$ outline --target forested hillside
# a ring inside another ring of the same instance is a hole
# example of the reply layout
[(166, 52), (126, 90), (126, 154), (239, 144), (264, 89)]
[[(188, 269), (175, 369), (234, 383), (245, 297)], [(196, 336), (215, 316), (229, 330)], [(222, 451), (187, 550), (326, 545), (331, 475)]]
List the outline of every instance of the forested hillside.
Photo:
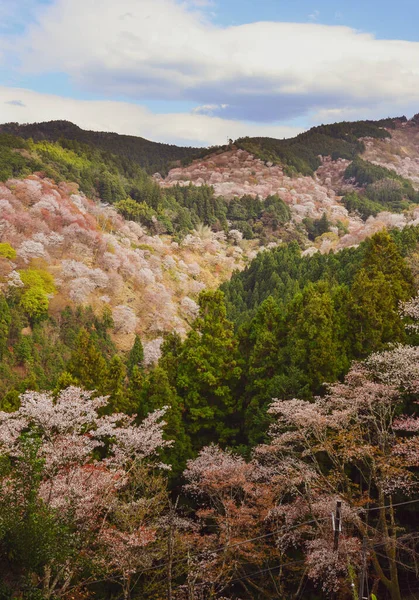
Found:
[(154, 142), (139, 137), (105, 132), (87, 131), (68, 121), (51, 121), (47, 122), (21, 125), (17, 123), (9, 123), (0, 125), (0, 132), (13, 135), (27, 139), (31, 138), (35, 141), (59, 141), (63, 139), (90, 145), (105, 151), (130, 160), (138, 164), (151, 174), (157, 171), (165, 174), (170, 163), (183, 159), (192, 158), (200, 152), (199, 148), (186, 147)]
[(369, 137), (381, 139), (392, 137), (387, 129), (394, 129), (397, 123), (406, 122), (406, 117), (394, 119), (386, 119), (379, 121), (368, 121), (346, 122), (315, 127), (304, 133), (300, 134), (294, 138), (281, 140), (270, 138), (242, 138), (236, 141), (238, 146), (267, 161), (279, 162), (285, 165), (290, 173), (297, 172), (306, 175), (312, 174), (321, 164), (319, 156), (331, 156), (334, 160), (341, 158), (352, 160), (366, 149), (361, 138)]
[(416, 135), (416, 126), (402, 119), (320, 127), (294, 140), (275, 141), (264, 161), (234, 144), (169, 172), (167, 179), (151, 178), (136, 160), (77, 139), (24, 139), (8, 133), (0, 134), (0, 543), (0, 600), (272, 600), (354, 600), (363, 577), (377, 600), (407, 600), (417, 586), (419, 474), (419, 220), (417, 183), (395, 158), (392, 164), (383, 147)]

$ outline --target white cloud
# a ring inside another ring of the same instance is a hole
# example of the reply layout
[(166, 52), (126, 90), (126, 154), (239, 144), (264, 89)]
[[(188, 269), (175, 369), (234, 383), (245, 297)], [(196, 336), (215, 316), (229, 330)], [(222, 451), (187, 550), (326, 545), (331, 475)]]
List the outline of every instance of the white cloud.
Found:
[(252, 124), (194, 113), (155, 114), (143, 106), (126, 102), (78, 100), (40, 93), (25, 89), (0, 87), (0, 113), (2, 122), (16, 122), (23, 123), (65, 119), (71, 121), (83, 128), (100, 131), (113, 131), (119, 133), (139, 136), (156, 141), (189, 145), (213, 145), (226, 143), (228, 137), (235, 139), (246, 135), (255, 136), (290, 137), (300, 132), (301, 128), (260, 124)]
[(228, 104), (204, 104), (206, 105), (201, 105), (194, 108), (192, 111), (195, 114), (205, 114), (211, 116), (218, 112), (219, 112), (228, 108)]
[(310, 15), (309, 13), (309, 19), (312, 21), (317, 21), (320, 15), (320, 12), (318, 10), (314, 10)]
[(398, 103), (401, 97), (408, 104), (419, 103), (419, 42), (375, 39), (372, 35), (356, 31), (348, 27), (302, 23), (259, 22), (229, 27), (215, 26), (205, 16), (202, 0), (177, 3), (173, 0), (55, 0), (38, 14), (38, 23), (31, 26), (22, 39), (14, 40), (14, 47), (18, 49), (23, 69), (34, 73), (65, 71), (79, 87), (109, 96), (122, 95), (137, 99), (152, 98), (193, 101), (200, 105), (229, 105), (222, 111), (223, 117), (265, 121), (292, 118), (320, 110), (335, 110), (350, 107), (366, 110), (379, 106), (381, 102)]

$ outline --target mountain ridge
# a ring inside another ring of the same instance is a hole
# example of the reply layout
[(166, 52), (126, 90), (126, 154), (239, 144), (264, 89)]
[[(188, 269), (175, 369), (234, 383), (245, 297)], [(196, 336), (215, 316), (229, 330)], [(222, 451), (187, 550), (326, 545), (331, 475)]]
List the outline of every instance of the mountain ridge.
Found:
[(166, 169), (168, 163), (177, 161), (194, 155), (200, 152), (201, 148), (186, 147), (151, 141), (143, 137), (109, 132), (86, 130), (69, 121), (63, 120), (54, 120), (52, 121), (28, 124), (8, 123), (0, 124), (0, 133), (11, 134), (26, 139), (31, 138), (35, 141), (47, 140), (52, 141), (58, 141), (63, 138), (89, 144), (137, 162), (150, 173)]

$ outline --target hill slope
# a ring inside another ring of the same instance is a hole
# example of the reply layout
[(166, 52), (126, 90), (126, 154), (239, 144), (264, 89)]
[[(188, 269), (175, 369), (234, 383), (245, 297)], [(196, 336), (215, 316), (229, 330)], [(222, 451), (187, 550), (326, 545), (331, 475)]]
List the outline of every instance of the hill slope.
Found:
[(63, 120), (21, 125), (17, 123), (9, 123), (0, 125), (0, 133), (6, 133), (21, 137), (25, 139), (31, 138), (36, 141), (46, 140), (51, 141), (57, 141), (63, 138), (95, 146), (95, 147), (131, 160), (139, 164), (150, 173), (158, 172), (165, 172), (169, 163), (183, 159), (195, 157), (203, 149), (188, 147), (180, 147), (175, 145), (153, 142), (140, 137), (107, 132), (87, 131), (70, 122)]
[(89, 304), (100, 310), (107, 306), (111, 308), (125, 306), (127, 321), (115, 329), (119, 347), (130, 347), (135, 332), (150, 338), (175, 329), (184, 334), (193, 315), (197, 294), (207, 286), (215, 288), (243, 264), (242, 251), (229, 246), (225, 236), (205, 230), (185, 237), (181, 243), (177, 243), (169, 236), (149, 235), (140, 224), (126, 220), (111, 207), (95, 203), (79, 192), (76, 184), (58, 183), (36, 176), (31, 176), (22, 180), (12, 180), (0, 185), (0, 240), (12, 248), (0, 255), (1, 272), (0, 283), (5, 292), (19, 282), (18, 274), (35, 267), (45, 270), (53, 276), (57, 290), (50, 300), (50, 312), (57, 315), (67, 304), (76, 305)]

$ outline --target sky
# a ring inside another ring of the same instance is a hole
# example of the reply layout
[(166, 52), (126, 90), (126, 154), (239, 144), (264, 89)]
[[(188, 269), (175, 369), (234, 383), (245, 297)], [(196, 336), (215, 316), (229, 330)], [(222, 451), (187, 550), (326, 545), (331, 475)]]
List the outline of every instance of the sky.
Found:
[(0, 122), (16, 121), (21, 123), (60, 119), (67, 119), (86, 129), (109, 131), (141, 136), (151, 140), (193, 146), (205, 146), (225, 143), (228, 138), (251, 136), (290, 137), (314, 125), (339, 121), (405, 115), (410, 117), (419, 112), (419, 0), (170, 0), (0, 0)]

